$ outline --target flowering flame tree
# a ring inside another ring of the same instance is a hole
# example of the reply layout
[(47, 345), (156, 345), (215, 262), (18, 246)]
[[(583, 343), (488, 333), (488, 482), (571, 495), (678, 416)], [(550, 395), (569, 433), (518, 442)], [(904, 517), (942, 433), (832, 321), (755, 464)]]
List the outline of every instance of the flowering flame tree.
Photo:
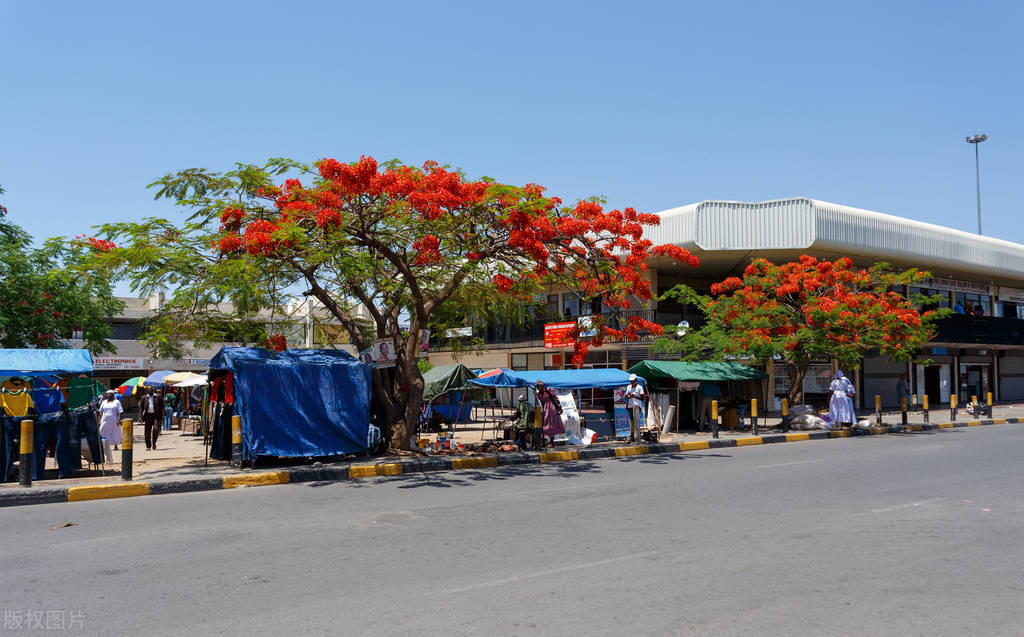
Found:
[[(647, 259), (658, 256), (697, 265), (695, 257), (677, 246), (656, 246), (643, 237), (644, 227), (659, 224), (659, 217), (629, 208), (606, 211), (596, 199), (567, 206), (535, 184), (518, 187), (486, 178), (474, 180), (431, 161), (417, 168), (395, 161), (380, 165), (370, 156), (348, 164), (328, 158), (309, 165), (276, 158), (263, 166), (241, 165), (225, 175), (190, 169), (156, 181), (157, 198), (168, 198), (194, 211), (181, 227), (157, 218), (138, 224), (109, 224), (101, 230), (123, 247), (98, 252), (97, 266), (119, 269), (139, 290), (174, 288), (167, 310), (149, 335), (168, 348), (183, 338), (213, 341), (228, 328), (259, 331), (255, 312), (274, 313), (289, 296), (311, 296), (343, 327), (359, 350), (371, 346), (375, 339), (388, 339), (398, 359), (393, 370), (374, 370), (373, 393), (380, 422), (393, 448), (407, 448), (422, 405), (423, 380), (417, 364), (422, 330), (436, 328), (435, 317), (481, 307), (494, 314), (515, 314), (548, 284), (564, 286), (584, 299), (602, 297), (608, 307), (629, 308), (630, 298), (651, 299), (651, 290), (645, 276)], [(611, 339), (635, 339), (640, 332), (662, 334), (662, 327), (635, 316), (625, 323), (590, 325), (595, 336), (577, 343), (572, 361), (579, 367), (588, 348)], [(267, 347), (284, 348), (280, 335), (265, 333)], [(234, 301), (234, 316), (218, 314), (220, 301)]]
[(710, 355), (719, 360), (729, 357), (749, 357), (763, 363), (779, 357), (790, 362), (790, 401), (801, 401), (803, 380), (811, 359), (822, 355), (834, 357), (843, 369), (858, 369), (866, 353), (874, 351), (893, 360), (910, 360), (934, 334), (933, 322), (944, 313), (940, 310), (920, 311), (916, 306), (929, 303), (927, 297), (909, 299), (895, 290), (931, 276), (915, 269), (895, 273), (886, 263), (879, 263), (867, 269), (854, 268), (848, 257), (826, 262), (804, 254), (798, 261), (777, 265), (764, 259), (755, 259), (744, 271), (742, 277), (730, 277), (710, 286), (710, 296), (700, 294), (685, 286), (675, 286), (665, 297), (698, 305), (705, 313), (708, 322), (676, 343), (663, 339), (654, 345), (658, 351), (675, 350), (690, 358)]

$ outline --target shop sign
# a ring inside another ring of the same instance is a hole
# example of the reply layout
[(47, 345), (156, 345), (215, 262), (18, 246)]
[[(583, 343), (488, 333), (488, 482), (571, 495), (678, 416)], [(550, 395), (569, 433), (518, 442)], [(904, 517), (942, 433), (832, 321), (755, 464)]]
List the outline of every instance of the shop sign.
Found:
[(544, 348), (567, 347), (571, 347), (575, 344), (575, 340), (572, 336), (572, 332), (576, 329), (577, 325), (576, 321), (566, 321), (568, 322), (548, 323), (544, 325)]
[(176, 368), (181, 367), (201, 367), (205, 368), (209, 367), (210, 359), (186, 358), (181, 358), (177, 359), (174, 359), (172, 366)]
[(473, 336), (472, 327), (468, 327), (455, 328), (451, 328), (447, 329), (445, 334), (447, 338), (465, 337), (469, 337)]
[(943, 290), (956, 292), (971, 293), (990, 295), (992, 289), (990, 285), (976, 283), (951, 279), (927, 279), (916, 283), (918, 287), (934, 290)]
[(1024, 290), (1014, 288), (1000, 287), (999, 289), (998, 300), (1011, 302), (1024, 303)]
[(141, 370), (146, 369), (145, 361), (145, 357), (93, 357), (93, 366), (94, 370)]

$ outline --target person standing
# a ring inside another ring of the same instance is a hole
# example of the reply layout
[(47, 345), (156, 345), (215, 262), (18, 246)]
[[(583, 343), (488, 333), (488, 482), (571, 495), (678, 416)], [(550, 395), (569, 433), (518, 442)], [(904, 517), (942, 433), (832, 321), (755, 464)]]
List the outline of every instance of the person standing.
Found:
[(534, 412), (533, 408), (529, 403), (526, 395), (521, 395), (517, 405), (515, 426), (516, 428), (516, 443), (520, 451), (527, 451), (527, 435), (533, 428)]
[(564, 424), (561, 417), (562, 409), (558, 396), (541, 381), (537, 381), (535, 389), (535, 400), (542, 410), (543, 435), (548, 444), (553, 444), (555, 435), (565, 434)]
[(899, 405), (901, 400), (905, 398), (909, 406), (911, 396), (909, 383), (906, 374), (901, 374), (896, 388), (897, 394), (897, 402)]
[(141, 398), (139, 402), (138, 411), (139, 419), (144, 422), (145, 440), (147, 450), (156, 449), (156, 443), (160, 432), (160, 428), (157, 423), (157, 419), (162, 411), (162, 402), (152, 388), (147, 388), (145, 393)]
[(171, 430), (173, 417), (177, 400), (177, 395), (169, 388), (164, 396), (164, 418), (163, 429), (167, 431)]
[(629, 376), (630, 384), (627, 388), (625, 395), (627, 402), (627, 409), (630, 416), (630, 441), (637, 441), (637, 432), (643, 423), (644, 387), (638, 383), (638, 378), (634, 373)]
[(120, 401), (116, 399), (114, 390), (109, 390), (104, 393), (104, 398), (99, 405), (100, 418), (99, 431), (100, 436), (104, 437), (113, 444), (115, 450), (122, 442), (122, 432), (120, 424), (120, 417), (124, 410)]
[(833, 426), (842, 425), (851, 425), (856, 421), (852, 401), (848, 396), (853, 390), (852, 383), (846, 378), (841, 370), (836, 372), (830, 384), (830, 390), (831, 394), (829, 416)]

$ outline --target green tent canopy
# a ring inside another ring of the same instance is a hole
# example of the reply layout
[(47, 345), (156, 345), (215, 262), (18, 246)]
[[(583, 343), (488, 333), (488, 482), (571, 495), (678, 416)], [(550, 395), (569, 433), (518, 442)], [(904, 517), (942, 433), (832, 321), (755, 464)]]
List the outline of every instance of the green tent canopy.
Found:
[(756, 380), (766, 378), (767, 374), (753, 367), (741, 363), (729, 362), (702, 362), (658, 361), (646, 360), (635, 365), (627, 371), (641, 377), (649, 382), (662, 380), (677, 381), (737, 381)]
[(424, 382), (424, 401), (431, 401), (436, 397), (451, 391), (457, 391), (466, 388), (467, 381), (477, 376), (463, 364), (456, 364), (436, 367), (432, 368), (423, 374)]

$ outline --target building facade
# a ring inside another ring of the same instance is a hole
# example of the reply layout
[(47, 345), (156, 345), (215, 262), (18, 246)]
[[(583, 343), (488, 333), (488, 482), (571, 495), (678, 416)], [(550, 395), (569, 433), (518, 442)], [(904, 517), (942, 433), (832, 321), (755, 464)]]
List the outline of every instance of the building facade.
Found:
[[(681, 282), (706, 293), (711, 284), (729, 276), (740, 276), (752, 259), (763, 258), (779, 263), (796, 260), (803, 254), (830, 260), (845, 256), (861, 267), (884, 261), (899, 269), (914, 267), (931, 272), (933, 278), (905, 291), (941, 295), (945, 307), (963, 306), (982, 307), (982, 315), (956, 314), (940, 321), (936, 335), (914, 363), (889, 361), (877, 356), (868, 356), (854, 379), (861, 409), (871, 409), (877, 394), (885, 406), (897, 406), (896, 383), (906, 373), (914, 394), (928, 395), (932, 404), (948, 402), (954, 393), (963, 402), (991, 391), (996, 400), (1024, 399), (1024, 245), (877, 212), (802, 197), (761, 202), (705, 201), (660, 212), (661, 224), (645, 234), (656, 244), (669, 243), (684, 247), (700, 259), (699, 269), (656, 258), (649, 263), (649, 278), (658, 296)], [(473, 368), (554, 369), (569, 366), (570, 349), (544, 347), (544, 324), (600, 312), (608, 318), (636, 313), (665, 326), (685, 321), (698, 327), (704, 318), (694, 309), (655, 300), (622, 313), (603, 312), (599, 301), (584, 302), (565, 291), (549, 290), (537, 318), (522, 325), (472, 326), (473, 335), (482, 338), (486, 346), (478, 352), (456, 354), (440, 342), (430, 353), (431, 363), (444, 364), (457, 359)], [(585, 366), (627, 368), (650, 356), (649, 343), (607, 344), (588, 353)], [(835, 367), (832, 361), (824, 360), (813, 363), (803, 388), (809, 396), (824, 396)], [(769, 396), (784, 396), (788, 391), (788, 375), (782, 362), (769, 366)]]

